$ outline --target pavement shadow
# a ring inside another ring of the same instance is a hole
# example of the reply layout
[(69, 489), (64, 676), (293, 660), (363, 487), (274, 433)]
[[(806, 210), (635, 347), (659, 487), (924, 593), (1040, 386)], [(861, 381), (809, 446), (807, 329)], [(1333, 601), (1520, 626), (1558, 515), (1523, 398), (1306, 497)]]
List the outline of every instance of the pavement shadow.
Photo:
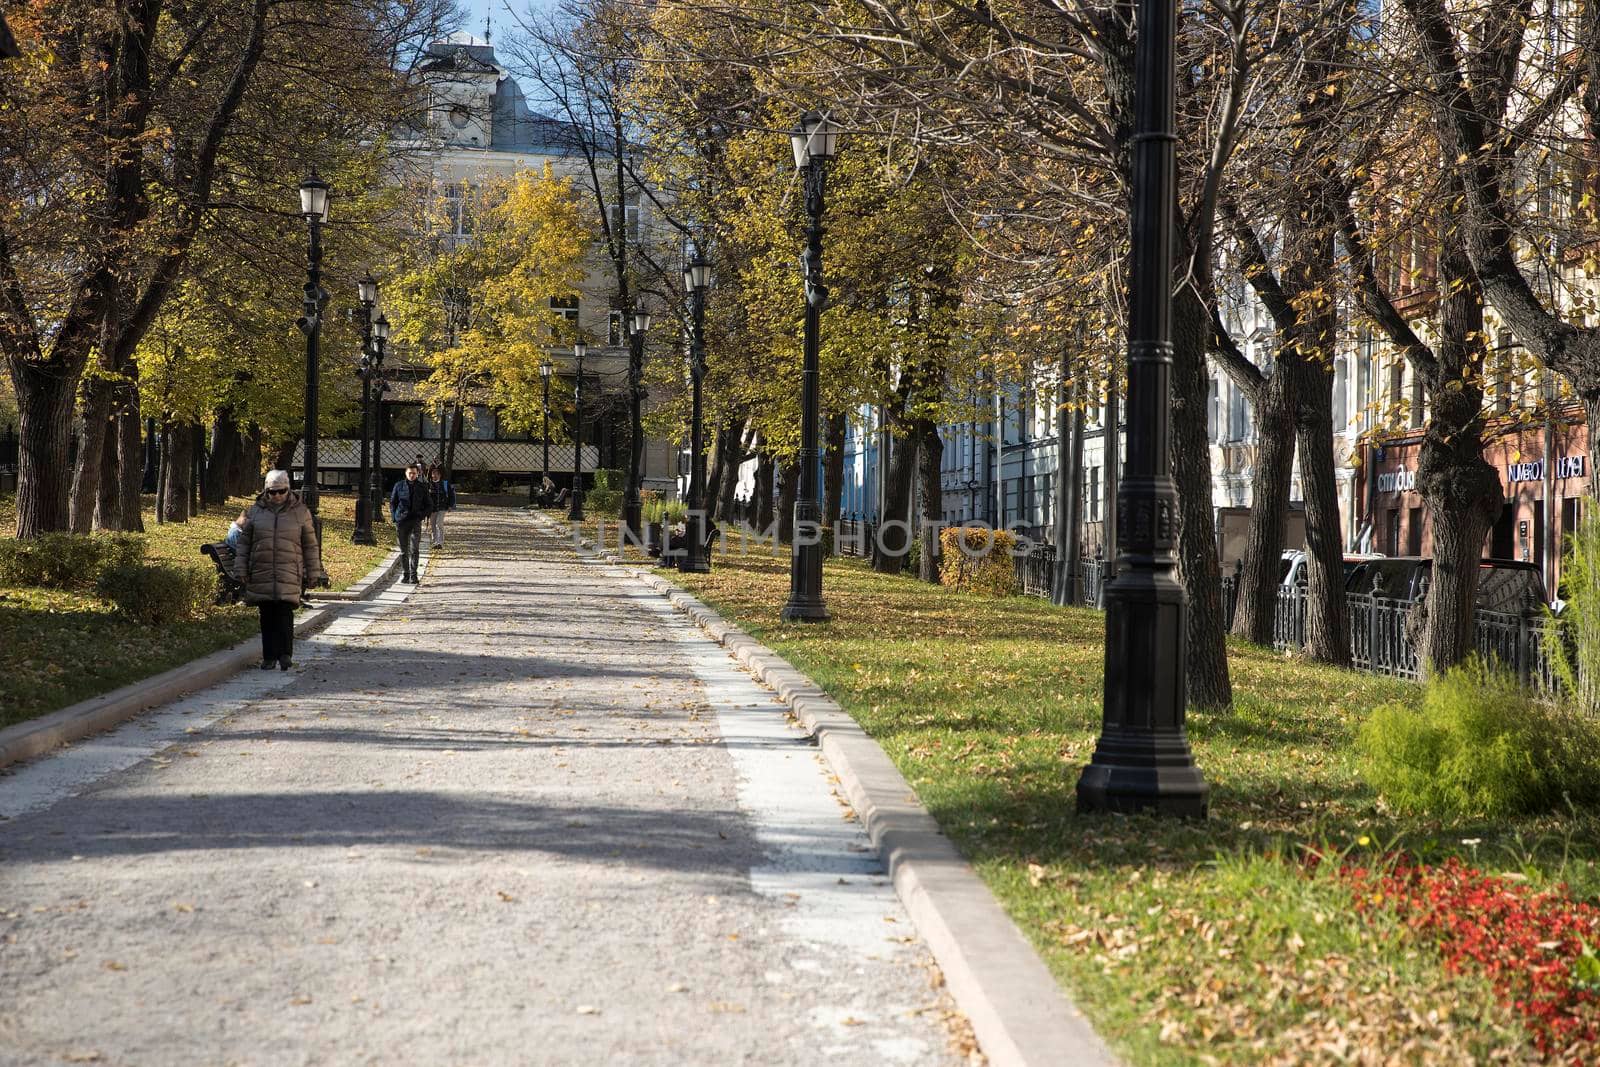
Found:
[[(448, 863), (462, 852), (537, 853), (574, 861), (724, 875), (741, 885), (765, 852), (742, 815), (733, 811), (689, 811), (665, 798), (660, 809), (593, 804), (551, 805), (510, 800), (477, 793), (389, 790), (374, 792), (255, 792), (205, 796), (154, 796), (109, 792), (79, 797), (50, 814), (0, 829), (0, 860), (7, 864), (38, 864), (166, 854), (290, 848), (303, 857), (308, 849), (341, 850), (356, 846), (410, 849), (407, 861), (422, 864)], [(859, 875), (861, 859), (836, 846), (810, 850), (785, 848), (785, 862), (820, 874)], [(795, 841), (818, 837), (816, 827), (797, 821), (792, 827), (778, 823), (767, 829)]]

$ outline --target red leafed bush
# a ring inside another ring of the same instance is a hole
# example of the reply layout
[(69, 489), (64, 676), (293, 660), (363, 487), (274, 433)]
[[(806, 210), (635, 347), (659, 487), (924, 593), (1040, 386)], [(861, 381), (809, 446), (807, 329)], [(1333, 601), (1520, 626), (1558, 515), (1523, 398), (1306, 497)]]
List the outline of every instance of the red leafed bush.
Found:
[(1600, 907), (1571, 899), (1561, 887), (1537, 891), (1506, 876), (1487, 875), (1452, 858), (1440, 866), (1424, 867), (1404, 855), (1388, 866), (1370, 870), (1347, 860), (1340, 874), (1357, 892), (1358, 909), (1385, 908), (1438, 947), (1450, 972), (1478, 971), (1489, 979), (1501, 999), (1518, 1011), (1542, 1055), (1575, 1065), (1600, 1063), (1600, 964), (1595, 954), (1600, 942)]

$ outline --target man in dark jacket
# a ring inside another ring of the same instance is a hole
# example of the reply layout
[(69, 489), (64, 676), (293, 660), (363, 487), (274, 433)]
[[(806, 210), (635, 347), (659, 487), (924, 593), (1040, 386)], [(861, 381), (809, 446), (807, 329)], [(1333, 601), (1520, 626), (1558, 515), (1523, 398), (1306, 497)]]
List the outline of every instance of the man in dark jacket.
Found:
[(391, 516), (396, 526), (403, 567), (402, 582), (413, 584), (418, 582), (419, 553), (422, 524), (433, 509), (429, 487), (419, 480), (420, 468), (414, 463), (407, 467), (404, 480), (397, 482), (390, 494)]

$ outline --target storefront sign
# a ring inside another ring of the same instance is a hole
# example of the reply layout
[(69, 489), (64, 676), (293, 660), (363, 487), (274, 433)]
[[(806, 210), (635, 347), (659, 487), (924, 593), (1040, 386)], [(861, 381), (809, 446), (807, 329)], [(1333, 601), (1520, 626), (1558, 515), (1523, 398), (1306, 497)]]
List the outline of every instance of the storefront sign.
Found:
[(1379, 473), (1377, 477), (1377, 491), (1386, 493), (1413, 490), (1415, 486), (1416, 475), (1414, 470), (1398, 470), (1385, 473)]
[[(1542, 459), (1536, 461), (1516, 463), (1507, 466), (1507, 480), (1511, 483), (1531, 482), (1542, 481), (1545, 476), (1545, 464)], [(1584, 477), (1586, 469), (1586, 456), (1582, 455), (1560, 456), (1556, 462), (1556, 478), (1569, 478)]]

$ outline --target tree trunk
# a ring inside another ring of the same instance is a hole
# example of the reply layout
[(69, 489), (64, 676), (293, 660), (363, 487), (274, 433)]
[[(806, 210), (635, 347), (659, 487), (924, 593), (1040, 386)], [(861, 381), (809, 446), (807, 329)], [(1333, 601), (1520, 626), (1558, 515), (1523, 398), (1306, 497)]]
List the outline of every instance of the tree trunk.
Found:
[(922, 539), (918, 575), (921, 580), (939, 585), (942, 547), (939, 535), (943, 522), (942, 481), (943, 444), (936, 425), (931, 418), (921, 417), (916, 420), (913, 430), (918, 443), (918, 461), (920, 489), (920, 513), (917, 534)]
[(204, 428), (197, 425), (190, 429), (191, 445), (190, 514), (198, 517), (201, 507), (201, 484), (204, 478), (206, 461)]
[[(256, 496), (261, 483), (262, 473), (260, 468), (263, 436), (260, 426), (252, 423), (245, 429), (230, 477), (229, 488), (232, 495)], [(379, 469), (376, 458), (374, 458), (374, 471)]]
[(173, 425), (167, 432), (167, 457), (164, 467), (165, 477), (162, 496), (162, 517), (165, 522), (187, 522), (189, 518), (190, 487), (193, 455), (193, 435), (189, 426)]
[(154, 512), (158, 524), (165, 522), (166, 503), (167, 470), (171, 445), (171, 432), (169, 424), (163, 419), (160, 429), (157, 468), (156, 496)]
[(12, 362), (12, 376), (19, 412), (18, 490), (16, 496), (16, 536), (20, 539), (69, 529), (69, 494), (71, 482), (70, 439), (76, 377), (68, 380), (40, 367)]
[(1178, 495), (1177, 549), (1180, 577), (1187, 595), (1186, 621), (1187, 647), (1185, 681), (1188, 706), (1209, 710), (1225, 710), (1232, 702), (1221, 597), (1221, 577), (1217, 551), (1206, 405), (1209, 394), (1205, 353), (1209, 331), (1209, 313), (1190, 286), (1182, 286), (1173, 303), (1173, 346), (1169, 458)]
[(743, 420), (736, 420), (725, 426), (723, 435), (719, 436), (719, 451), (725, 471), (716, 500), (716, 516), (719, 522), (730, 522), (735, 518), (736, 498), (744, 452), (744, 435)]
[[(140, 410), (140, 399), (136, 381), (124, 385), (124, 393), (117, 418), (117, 457), (118, 461), (119, 529), (131, 532), (144, 531), (141, 496), (146, 480), (146, 470), (157, 447), (153, 434), (146, 440), (145, 423)], [(136, 373), (136, 365), (130, 364), (130, 374)]]
[(1445, 671), (1473, 654), (1478, 564), (1485, 538), (1502, 510), (1500, 475), (1482, 456), (1484, 330), (1482, 289), (1456, 236), (1446, 236), (1440, 253), (1441, 328), (1434, 369), (1427, 382), (1432, 409), (1418, 457), (1417, 484), (1432, 523), (1433, 561), (1424, 608), (1426, 615), (1418, 655), (1422, 675)]
[(780, 542), (792, 545), (794, 533), (794, 507), (798, 497), (799, 475), (799, 465), (797, 460), (790, 460), (782, 463), (777, 506), (778, 537)]
[(828, 416), (826, 423), (823, 516), (823, 525), (836, 531), (842, 515), (843, 483), (847, 424), (847, 416), (843, 412)]
[(443, 479), (452, 481), (454, 477), (454, 465), (457, 446), (462, 437), (463, 429), (463, 413), (464, 405), (458, 403), (455, 407), (450, 422), (448, 441), (443, 454)]
[(205, 504), (212, 505), (224, 502), (229, 493), (231, 479), (236, 473), (238, 454), (241, 449), (237, 425), (234, 420), (231, 408), (223, 407), (215, 413), (212, 430), (212, 447), (205, 478), (202, 484), (202, 500)]
[(1253, 405), (1257, 440), (1252, 480), (1252, 503), (1234, 621), (1234, 634), (1262, 646), (1271, 645), (1284, 538), (1284, 520), (1287, 512), (1294, 451), (1295, 404), (1292, 377), (1276, 367), (1256, 393)]
[[(1322, 352), (1318, 358), (1297, 358), (1279, 369), (1291, 371), (1297, 379), (1294, 389), (1297, 399), (1296, 440), (1299, 454), (1301, 485), (1306, 511), (1306, 557), (1308, 578), (1306, 596), (1306, 654), (1314, 660), (1339, 666), (1349, 666), (1350, 643), (1344, 583), (1343, 541), (1332, 438), (1332, 399), (1333, 377), (1332, 352)], [(1319, 333), (1331, 337), (1333, 326), (1327, 316), (1313, 320)]]
[(272, 469), (290, 471), (292, 467), (295, 451), (299, 443), (299, 438), (292, 438), (281, 444), (273, 455)]
[(872, 553), (872, 567), (877, 573), (897, 575), (903, 573), (909, 551), (909, 541), (913, 532), (886, 529), (888, 521), (905, 518), (909, 510), (917, 448), (915, 438), (908, 434), (889, 435), (892, 442), (883, 494), (883, 512)]
[(753, 493), (755, 522), (758, 532), (764, 534), (772, 528), (774, 520), (775, 461), (770, 454), (763, 451), (758, 455), (758, 464)]
[(77, 534), (88, 534), (93, 528), (93, 517), (100, 498), (100, 482), (104, 466), (104, 453), (112, 417), (113, 382), (101, 376), (87, 383), (82, 425), (73, 473), (69, 504), (70, 531)]
[(96, 530), (115, 531), (121, 529), (120, 515), (121, 495), (119, 455), (120, 418), (113, 416), (109, 425), (109, 433), (101, 448), (102, 462), (97, 497), (93, 518), (93, 525)]
[(1078, 560), (1081, 548), (1081, 504), (1084, 413), (1081, 405), (1082, 386), (1072, 375), (1071, 354), (1063, 352), (1061, 367), (1065, 386), (1062, 406), (1057, 413), (1057, 479), (1055, 488), (1056, 512), (1056, 566), (1052, 583), (1051, 598), (1053, 605), (1062, 606), (1076, 603)]

